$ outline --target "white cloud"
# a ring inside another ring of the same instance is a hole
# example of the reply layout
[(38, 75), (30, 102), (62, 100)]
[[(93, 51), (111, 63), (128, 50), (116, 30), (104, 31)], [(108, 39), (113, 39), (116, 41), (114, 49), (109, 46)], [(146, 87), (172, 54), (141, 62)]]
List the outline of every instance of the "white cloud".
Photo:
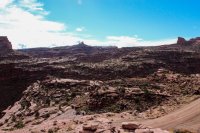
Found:
[(105, 41), (91, 40), (85, 40), (86, 44), (92, 45), (109, 46), (116, 46), (120, 48), (123, 47), (128, 47), (145, 46), (156, 46), (168, 44), (172, 44), (176, 43), (176, 40), (178, 39), (170, 39), (158, 40), (146, 41), (142, 39), (137, 37), (137, 35), (133, 36), (107, 36)]
[[(51, 21), (50, 21), (45, 18), (45, 14), (43, 14), (43, 12), (47, 12), (43, 9), (43, 5), (39, 3), (35, 0), (22, 0), (17, 3), (14, 1), (5, 1), (0, 0), (0, 4), (2, 8), (0, 8), (0, 31), (1, 35), (3, 35), (8, 36), (12, 43), (14, 48), (19, 48), (18, 44), (24, 44), (28, 46), (26, 47), (45, 47), (50, 46), (53, 44), (61, 45), (65, 45), (66, 43), (73, 44), (78, 41), (80, 40), (80, 38), (71, 34), (66, 31), (67, 28), (65, 24), (59, 22)], [(22, 3), (26, 3), (26, 4), (22, 6)], [(33, 14), (32, 11), (36, 11)]]
[(76, 28), (76, 30), (77, 32), (81, 32), (85, 31), (85, 27), (80, 27)]
[(137, 45), (137, 43), (141, 40), (143, 40), (137, 37), (122, 36), (108, 36), (107, 38), (108, 41), (111, 45), (115, 45), (119, 47), (128, 46), (132, 46)]
[(157, 46), (161, 45), (174, 44), (177, 42), (177, 39), (162, 39), (164, 40), (160, 40), (148, 41), (143, 41), (139, 42), (137, 46)]
[(13, 0), (0, 0), (0, 8), (4, 8), (10, 4), (10, 2), (11, 4)]
[[(145, 41), (141, 39), (136, 36), (110, 36), (106, 37), (104, 41), (97, 40), (88, 35), (82, 34), (74, 34), (77, 32), (81, 32), (85, 30), (85, 27), (78, 27), (75, 33), (69, 32), (67, 28), (69, 28), (63, 23), (49, 20), (45, 17), (49, 13), (43, 8), (43, 4), (35, 0), (0, 0), (0, 35), (8, 36), (9, 40), (13, 43), (13, 48), (19, 48), (25, 45), (30, 48), (35, 47), (63, 46), (64, 45), (73, 45), (79, 41), (83, 41), (90, 45), (119, 46), (117, 47), (136, 46), (140, 45), (145, 46), (154, 45), (167, 44), (175, 42), (173, 39), (157, 41)], [(79, 2), (82, 3), (82, 1)]]

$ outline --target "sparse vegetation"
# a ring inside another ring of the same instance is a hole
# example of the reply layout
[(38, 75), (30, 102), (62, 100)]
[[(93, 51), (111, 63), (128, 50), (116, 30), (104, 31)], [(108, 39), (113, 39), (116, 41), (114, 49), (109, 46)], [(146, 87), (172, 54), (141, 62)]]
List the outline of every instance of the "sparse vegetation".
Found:
[(49, 133), (54, 133), (53, 129), (49, 129), (48, 132)]
[(38, 119), (40, 115), (38, 110), (36, 110), (35, 113), (35, 118)]
[(11, 117), (11, 121), (14, 122), (16, 122), (16, 116), (13, 114)]
[(25, 126), (22, 120), (19, 120), (18, 122), (17, 120), (14, 126), (14, 128), (15, 128), (19, 129), (24, 127)]

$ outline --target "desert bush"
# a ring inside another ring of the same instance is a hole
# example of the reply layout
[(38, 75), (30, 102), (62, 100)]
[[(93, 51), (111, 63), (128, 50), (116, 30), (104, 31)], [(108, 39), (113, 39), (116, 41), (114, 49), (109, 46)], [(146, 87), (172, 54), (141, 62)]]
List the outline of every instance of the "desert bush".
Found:
[(13, 114), (11, 117), (11, 121), (14, 122), (16, 122), (16, 116)]
[(39, 110), (35, 111), (35, 118), (38, 119), (40, 115), (39, 111), (37, 111)]
[(19, 121), (18, 120), (14, 126), (15, 128), (19, 129), (24, 127), (25, 126), (22, 120)]
[(54, 132), (51, 128), (50, 130), (49, 128), (48, 133), (54, 133)]

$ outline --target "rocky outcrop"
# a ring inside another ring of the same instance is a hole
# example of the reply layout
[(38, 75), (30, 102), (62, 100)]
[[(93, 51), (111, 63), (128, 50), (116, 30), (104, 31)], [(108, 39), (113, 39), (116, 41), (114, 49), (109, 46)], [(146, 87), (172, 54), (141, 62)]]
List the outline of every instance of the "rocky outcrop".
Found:
[(184, 39), (186, 38), (178, 37), (177, 44), (182, 45), (187, 43), (188, 42)]
[[(29, 57), (30, 56), (26, 54), (18, 51), (17, 50), (13, 50), (12, 48), (12, 44), (6, 36), (0, 36), (0, 61), (9, 60), (18, 60), (16, 61), (23, 59), (28, 59)], [(0, 77), (0, 81), (1, 79), (3, 77)], [(1, 70), (1, 65), (0, 68)]]
[(194, 48), (199, 49), (200, 49), (200, 37), (195, 37), (197, 38), (193, 38), (188, 41), (188, 43), (194, 45)]
[(12, 50), (12, 44), (11, 43), (6, 36), (0, 36), (0, 53), (4, 53)]
[(122, 128), (124, 129), (131, 130), (135, 130), (137, 129), (142, 125), (136, 122), (123, 122), (122, 124)]
[(96, 121), (94, 120), (83, 124), (82, 128), (83, 129), (78, 132), (81, 133), (113, 133), (145, 133), (169, 133), (169, 131), (163, 130), (158, 128), (154, 128), (148, 127), (144, 125), (140, 124), (136, 122), (124, 122), (121, 124), (121, 128), (120, 126), (114, 126), (111, 121), (105, 119), (104, 121)]
[(200, 50), (200, 37), (193, 38), (187, 41), (187, 40), (181, 37), (178, 37), (177, 44), (183, 47), (179, 47), (180, 50), (184, 50), (191, 51), (199, 52)]
[(135, 133), (169, 133), (168, 131), (157, 128), (157, 129), (146, 126), (141, 124), (137, 122), (123, 122), (122, 125), (122, 129), (117, 132), (123, 133), (125, 132), (129, 133), (127, 132), (131, 132), (135, 131)]

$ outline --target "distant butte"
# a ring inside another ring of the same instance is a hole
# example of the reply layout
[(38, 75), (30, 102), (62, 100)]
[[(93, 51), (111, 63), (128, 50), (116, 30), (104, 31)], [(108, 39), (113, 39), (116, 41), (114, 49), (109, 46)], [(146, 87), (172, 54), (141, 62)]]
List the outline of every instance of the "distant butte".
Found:
[(12, 50), (12, 44), (11, 43), (6, 36), (0, 36), (0, 52), (2, 53), (3, 52), (7, 52)]
[(182, 37), (178, 37), (177, 44), (180, 45), (191, 44), (189, 45), (195, 44), (199, 44), (200, 42), (200, 37), (193, 38), (187, 41), (186, 39)]
[(182, 45), (187, 43), (186, 39), (181, 37), (178, 37), (177, 44)]

